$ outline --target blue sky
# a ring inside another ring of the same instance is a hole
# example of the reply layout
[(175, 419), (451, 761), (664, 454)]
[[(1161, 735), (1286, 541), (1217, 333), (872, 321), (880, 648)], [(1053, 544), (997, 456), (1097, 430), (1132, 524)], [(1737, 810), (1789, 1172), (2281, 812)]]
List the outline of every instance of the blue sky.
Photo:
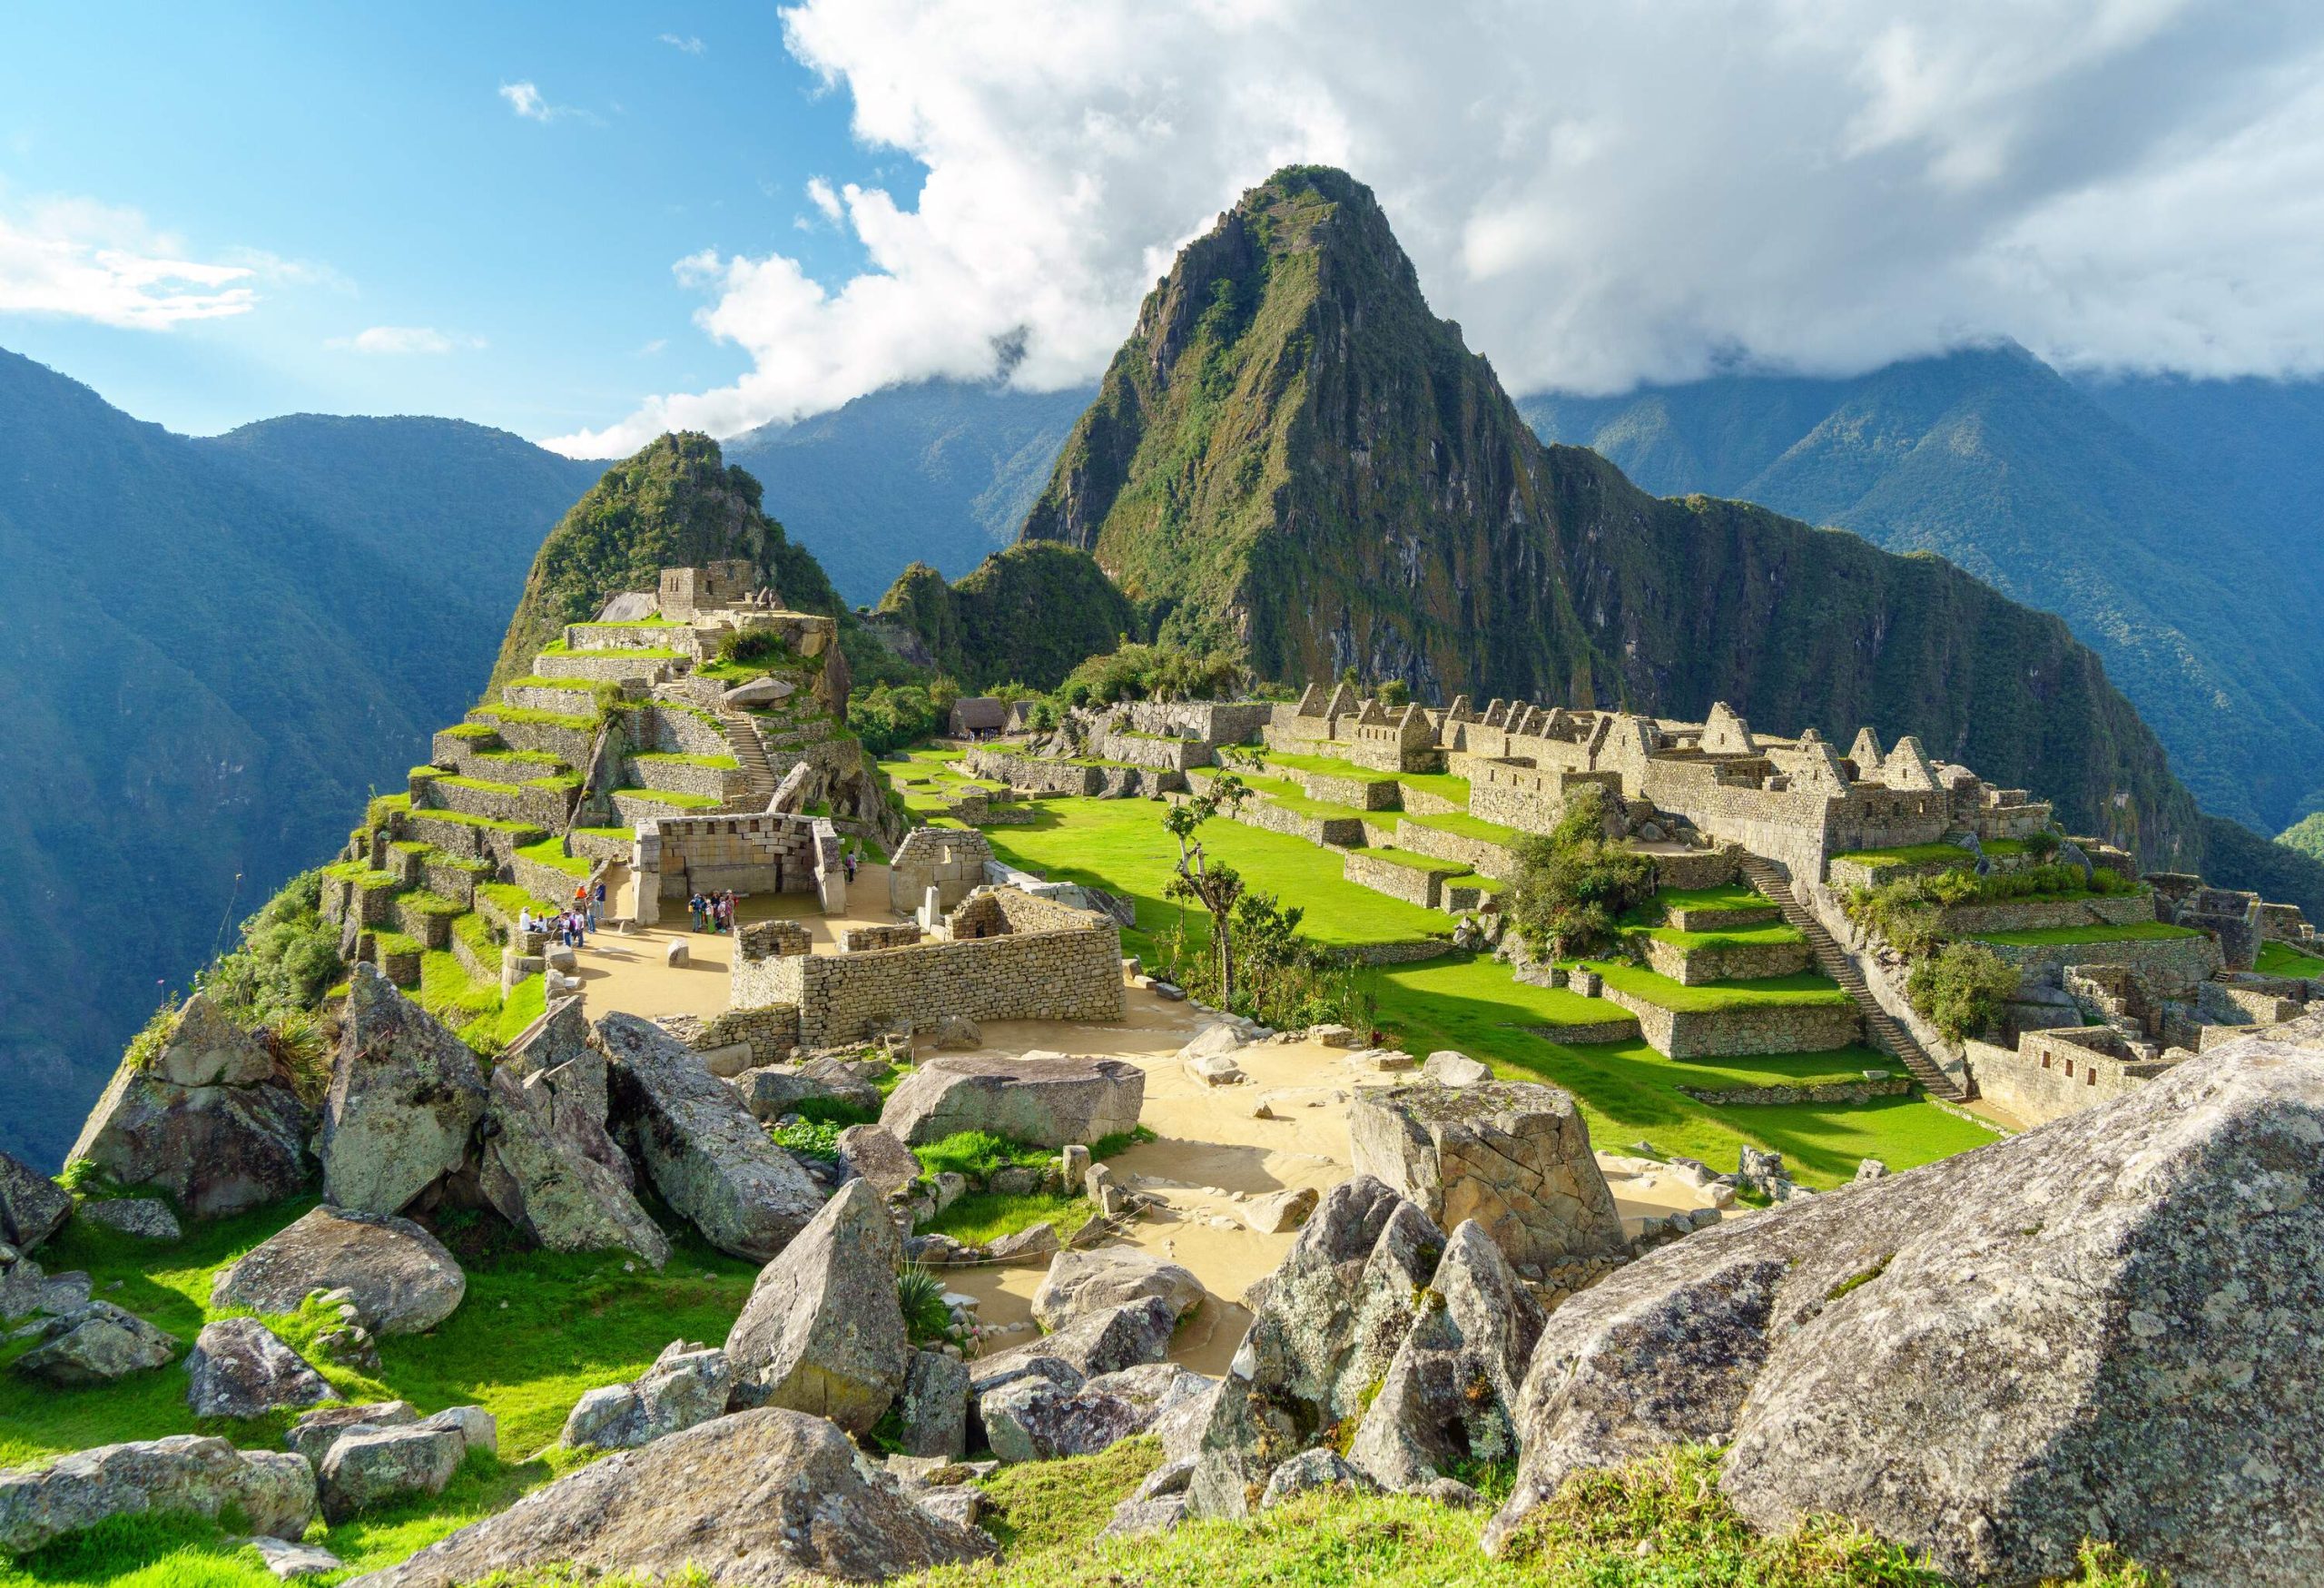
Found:
[(2324, 374), (2324, 7), (2299, 0), (1737, 0), (1714, 7), (1579, 0), (791, 0), (790, 5), (0, 3), (0, 344), (54, 364), (136, 415), (196, 432), (290, 410), (442, 413), (498, 424), (580, 456), (615, 456), (677, 426), (720, 435), (824, 409), (896, 380), (993, 376), (1047, 390), (1093, 380), (1176, 251), (1279, 164), (1329, 162), (1374, 187), (1429, 297), (1515, 390), (1606, 392), (1737, 368), (1837, 375), (2006, 336), (2064, 368), (2289, 376)]
[[(64, 313), (0, 312), (0, 343), (86, 381), (132, 414), (198, 433), (288, 410), (451, 413), (541, 436), (618, 416), (650, 390), (715, 385), (748, 367), (749, 356), (693, 327), (698, 299), (674, 280), (674, 261), (704, 249), (760, 254), (779, 247), (818, 274), (858, 268), (861, 246), (821, 220), (803, 188), (810, 174), (916, 188), (911, 161), (862, 150), (848, 136), (848, 102), (786, 53), (770, 6), (198, 5), (0, 5), (0, 222), (45, 215), (48, 232), (116, 241), (131, 217), (75, 218), (77, 209), (133, 210), (174, 256), (252, 268), (249, 311), (142, 330)], [(548, 119), (523, 116), (502, 85), (535, 84)], [(356, 340), (375, 327), (414, 334)]]

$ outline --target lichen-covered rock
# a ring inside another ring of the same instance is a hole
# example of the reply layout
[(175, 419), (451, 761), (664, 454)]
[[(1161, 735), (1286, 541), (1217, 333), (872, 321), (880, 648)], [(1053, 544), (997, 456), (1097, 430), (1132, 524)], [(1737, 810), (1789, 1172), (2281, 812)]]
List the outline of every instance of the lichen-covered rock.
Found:
[(248, 1419), (279, 1408), (339, 1400), (338, 1392), (281, 1339), (255, 1318), (241, 1317), (212, 1321), (202, 1327), (184, 1365), (189, 1377), (187, 1403), (195, 1416)]
[(0, 1242), (27, 1255), (63, 1227), (73, 1212), (73, 1198), (62, 1187), (6, 1152), (0, 1152)]
[(1408, 1085), (1357, 1094), (1348, 1114), (1353, 1166), (1414, 1202), (1441, 1228), (1476, 1219), (1515, 1266), (1544, 1265), (1620, 1251), (1625, 1246), (1619, 1212), (1590, 1149), (1587, 1126), (1571, 1095), (1559, 1088), (1528, 1082), (1487, 1081), (1456, 1087), (1424, 1079)]
[(1375, 1493), (1378, 1486), (1369, 1475), (1329, 1448), (1315, 1448), (1291, 1457), (1275, 1468), (1259, 1500), (1258, 1510), (1269, 1510), (1311, 1490), (1330, 1489), (1351, 1494)]
[(910, 1149), (893, 1133), (876, 1124), (858, 1124), (840, 1131), (835, 1148), (845, 1168), (872, 1185), (884, 1198), (915, 1183), (922, 1169)]
[(1039, 1461), (1094, 1454), (1147, 1429), (1157, 1414), (1154, 1406), (1088, 1387), (1069, 1390), (1036, 1376), (1013, 1381), (980, 1399), (979, 1415), (992, 1454), (1006, 1462)]
[[(608, 1167), (607, 1159), (619, 1158), (605, 1130), (602, 1115), (592, 1117), (586, 1105), (586, 1078), (596, 1070), (597, 1104), (605, 1100), (602, 1067), (577, 1061), (520, 1078), (505, 1068), (496, 1068), (488, 1085), (487, 1139), (479, 1167), (479, 1184), (486, 1198), (502, 1216), (547, 1250), (561, 1251), (627, 1250), (659, 1269), (669, 1256), (669, 1242), (638, 1202), (625, 1176)], [(570, 1080), (584, 1096), (559, 1098), (560, 1077)]]
[(389, 1427), (406, 1426), (418, 1421), (417, 1410), (405, 1401), (395, 1400), (359, 1405), (336, 1404), (321, 1406), (299, 1416), (286, 1434), (285, 1445), (319, 1469), (329, 1450), (340, 1435), (354, 1426)]
[(451, 1254), (424, 1228), (408, 1219), (317, 1207), (248, 1253), (212, 1281), (212, 1306), (238, 1307), (262, 1313), (294, 1312), (310, 1291), (347, 1289), (365, 1326), (379, 1334), (414, 1334), (432, 1328), (457, 1309), (465, 1295), (465, 1276)]
[(562, 1445), (611, 1449), (634, 1447), (718, 1416), (725, 1411), (735, 1375), (724, 1349), (674, 1340), (644, 1375), (628, 1384), (603, 1386), (586, 1392), (568, 1416), (559, 1439)]
[(356, 1580), (364, 1588), (450, 1588), (497, 1573), (568, 1563), (590, 1573), (616, 1572), (647, 1581), (672, 1578), (690, 1569), (730, 1588), (759, 1588), (815, 1574), (863, 1583), (990, 1555), (993, 1543), (981, 1533), (936, 1516), (887, 1482), (876, 1480), (848, 1437), (826, 1419), (767, 1406), (723, 1417), (586, 1465), (390, 1568)]
[(319, 1545), (260, 1534), (248, 1542), (277, 1581), (289, 1581), (343, 1571), (344, 1562)]
[(1362, 1412), (1365, 1390), (1384, 1377), (1413, 1318), (1415, 1299), (1433, 1279), (1444, 1238), (1416, 1206), (1372, 1177), (1357, 1176), (1328, 1192), (1265, 1287), (1254, 1320), (1216, 1395), (1188, 1490), (1193, 1514), (1245, 1517), (1258, 1502), (1276, 1465), (1320, 1442), (1328, 1429)]
[(58, 1387), (77, 1387), (108, 1383), (131, 1374), (165, 1366), (175, 1354), (179, 1340), (143, 1319), (103, 1300), (91, 1300), (67, 1313), (49, 1318), (42, 1327), (38, 1343), (11, 1364), (16, 1373)]
[(723, 1082), (734, 1091), (753, 1117), (770, 1123), (797, 1110), (800, 1103), (811, 1100), (828, 1099), (875, 1113), (883, 1102), (876, 1087), (847, 1077), (803, 1073), (801, 1070), (778, 1066), (764, 1066), (743, 1070)]
[(957, 1459), (965, 1455), (967, 1445), (968, 1403), (970, 1377), (967, 1363), (940, 1352), (922, 1350), (913, 1353), (897, 1406), (901, 1428), (899, 1443), (905, 1455)]
[(241, 1451), (221, 1437), (183, 1435), (156, 1440), (115, 1444), (67, 1454), (48, 1466), (0, 1472), (0, 1553), (25, 1553), (58, 1538), (120, 1515), (179, 1514), (215, 1518), (231, 1506), (251, 1533), (296, 1539), (315, 1515), (314, 1474), (303, 1458), (287, 1452)]
[(941, 1055), (929, 1059), (895, 1088), (883, 1107), (880, 1122), (911, 1146), (921, 1146), (963, 1130), (979, 1130), (1056, 1149), (1135, 1129), (1144, 1099), (1145, 1071), (1124, 1060), (1079, 1058), (1036, 1051), (1019, 1058)]
[(770, 1139), (734, 1091), (711, 1075), (690, 1050), (650, 1021), (617, 1012), (602, 1017), (596, 1028), (610, 1061), (614, 1114), (629, 1130), (645, 1170), (664, 1199), (721, 1250), (762, 1263), (776, 1256), (815, 1216), (823, 1200), (803, 1169)]
[(1165, 1360), (1177, 1316), (1159, 1297), (1147, 1297), (1128, 1304), (1083, 1315), (1064, 1327), (1024, 1346), (978, 1359), (970, 1367), (980, 1397), (997, 1386), (999, 1379), (1039, 1358), (1061, 1362), (1084, 1379)]
[(79, 1208), (80, 1216), (89, 1222), (143, 1239), (164, 1242), (182, 1239), (182, 1227), (167, 1204), (153, 1198), (112, 1198), (83, 1200)]
[(462, 1169), (487, 1102), (486, 1080), (474, 1053), (435, 1017), (408, 999), (372, 967), (359, 962), (354, 969), (319, 1139), (326, 1202), (350, 1212), (395, 1215), (436, 1181)]
[(149, 1186), (167, 1192), (181, 1208), (196, 1218), (220, 1218), (297, 1193), (311, 1184), (317, 1168), (306, 1144), (313, 1130), (313, 1114), (275, 1075), (272, 1060), (256, 1038), (234, 1026), (199, 991), (184, 1001), (153, 1061), (142, 1069), (122, 1064), (86, 1119), (69, 1158), (91, 1161), (122, 1186)]
[(2181, 1064), (2129, 1096), (1974, 1151), (1704, 1230), (1624, 1267), (1551, 1312), (1521, 1395), (1522, 1460), (1515, 1491), (1489, 1532), (1497, 1543), (1569, 1475), (1681, 1440), (1728, 1445), (1721, 1486), (1755, 1525), (1782, 1529), (1807, 1512), (1837, 1514), (1920, 1553), (1960, 1579), (2020, 1582), (2071, 1573), (2080, 1541), (2099, 1536), (2181, 1583), (2295, 1583), (2324, 1578), (2324, 1497), (2309, 1471), (2324, 1442), (2324, 1054), (2250, 1038)]
[(1544, 1319), (1541, 1307), (1521, 1286), (1497, 1246), (1474, 1221), (1465, 1221), (1452, 1232), (1418, 1313), (1361, 1421), (1346, 1453), (1350, 1463), (1391, 1490), (1413, 1490), (1444, 1475), (1444, 1467), (1456, 1460), (1499, 1461), (1517, 1455), (1512, 1411)]
[(317, 1475), (322, 1512), (327, 1521), (337, 1524), (386, 1501), (411, 1494), (439, 1494), (463, 1461), (468, 1445), (459, 1427), (415, 1424), (400, 1427), (351, 1427), (332, 1443)]
[(1135, 1248), (1116, 1246), (1087, 1250), (1058, 1251), (1032, 1301), (1033, 1317), (1046, 1330), (1059, 1330), (1089, 1313), (1115, 1308), (1151, 1296), (1164, 1299), (1175, 1320), (1198, 1307), (1206, 1294), (1200, 1282), (1189, 1269)]
[(866, 1182), (848, 1182), (782, 1254), (764, 1267), (724, 1345), (735, 1370), (734, 1400), (742, 1406), (774, 1406), (828, 1417), (852, 1433), (862, 1434), (877, 1422), (901, 1390), (911, 1353), (898, 1297), (897, 1273), (901, 1262), (901, 1240), (881, 1198)]
[(1237, 1207), (1245, 1222), (1261, 1234), (1278, 1234), (1297, 1230), (1312, 1214), (1321, 1197), (1313, 1187), (1296, 1189), (1250, 1198)]

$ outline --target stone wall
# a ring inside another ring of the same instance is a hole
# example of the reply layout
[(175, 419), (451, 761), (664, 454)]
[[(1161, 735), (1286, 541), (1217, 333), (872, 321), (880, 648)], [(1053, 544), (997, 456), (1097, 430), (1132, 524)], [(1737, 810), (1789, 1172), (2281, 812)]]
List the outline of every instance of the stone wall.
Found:
[(921, 942), (921, 930), (916, 922), (850, 927), (844, 930), (842, 945), (843, 952), (852, 953), (909, 946)]
[(2025, 1125), (2035, 1126), (2128, 1094), (2171, 1067), (2161, 1060), (2139, 1061), (2129, 1056), (2120, 1033), (2108, 1026), (2026, 1031), (2015, 1050), (1980, 1041), (1966, 1043), (1970, 1070), (1982, 1096)]
[(1069, 762), (973, 746), (963, 755), (962, 763), (975, 775), (1003, 783), (1011, 788), (1070, 796), (1088, 796), (1097, 794), (1102, 782), (1098, 769)]
[(1859, 1017), (1852, 1005), (1768, 1005), (1696, 1011), (1673, 1011), (1608, 985), (1599, 995), (1634, 1013), (1647, 1042), (1670, 1060), (1826, 1051), (1848, 1046), (1860, 1040)]
[(2032, 930), (2097, 924), (2120, 925), (2153, 920), (2154, 909), (2152, 896), (2137, 894), (2067, 899), (2029, 898), (1986, 903), (1955, 904), (1940, 911), (1939, 930), (1952, 936), (1974, 936), (1985, 932)]
[(535, 656), (534, 674), (542, 677), (587, 682), (615, 681), (631, 678), (656, 680), (672, 666), (668, 660), (625, 656), (617, 649), (610, 652), (545, 653)]
[(1305, 770), (1269, 762), (1267, 774), (1297, 783), (1308, 798), (1368, 811), (1395, 810), (1400, 803), (1400, 784), (1392, 777), (1363, 777)]
[(737, 960), (755, 960), (812, 952), (812, 937), (806, 928), (795, 920), (777, 917), (737, 923), (734, 930)]
[(1211, 747), (1197, 741), (1165, 736), (1152, 736), (1135, 732), (1109, 732), (1105, 734), (1095, 753), (1098, 758), (1118, 761), (1157, 770), (1183, 772), (1191, 768), (1211, 765), (1215, 758)]
[(1382, 893), (1429, 909), (1440, 908), (1444, 873), (1395, 863), (1362, 848), (1346, 851), (1342, 869), (1344, 879)]
[(653, 703), (644, 714), (640, 728), (643, 743), (652, 749), (662, 752), (697, 755), (733, 755), (733, 748), (720, 725), (676, 704)]
[(2130, 940), (2109, 942), (2055, 944), (1984, 943), (2000, 958), (2018, 967), (2027, 980), (2053, 980), (2065, 967), (2085, 965), (2120, 966), (2142, 975), (2165, 998), (2193, 998), (2196, 987), (2223, 968), (2219, 945), (2207, 936), (2187, 938)]
[(1912, 1093), (1915, 1084), (1910, 1078), (1892, 1078), (1888, 1080), (1744, 1088), (1714, 1089), (1680, 1086), (1677, 1090), (1703, 1102), (1722, 1106), (1858, 1105)]
[(683, 899), (695, 892), (778, 893), (820, 893), (823, 873), (838, 865), (835, 838), (829, 853), (820, 841), (814, 818), (780, 813), (752, 813), (694, 816), (659, 816), (641, 824), (634, 863), (639, 873), (659, 875), (658, 899)]
[(937, 887), (939, 910), (949, 912), (985, 880), (984, 865), (993, 858), (989, 842), (974, 831), (922, 826), (913, 829), (891, 856), (889, 875), (889, 905), (896, 913), (910, 916), (921, 912), (929, 887)]
[(1363, 843), (1366, 838), (1364, 820), (1354, 817), (1326, 818), (1296, 813), (1256, 797), (1242, 801), (1232, 811), (1233, 819), (1243, 824), (1301, 838), (1323, 846), (1344, 847)]
[[(580, 728), (556, 724), (504, 720), (480, 707), (474, 719), (488, 723), (509, 748), (547, 755), (577, 767), (587, 764), (596, 735), (595, 727)], [(594, 715), (594, 705), (577, 715), (586, 717)]]
[(562, 907), (569, 907), (573, 890), (584, 879), (547, 863), (521, 854), (514, 858), (512, 868), (515, 882), (539, 899)]
[(1432, 858), (1456, 861), (1486, 876), (1503, 881), (1513, 874), (1513, 861), (1509, 850), (1498, 843), (1458, 833), (1448, 832), (1401, 820), (1394, 828), (1393, 842), (1398, 846)]
[(1480, 819), (1529, 832), (1544, 833), (1556, 824), (1577, 789), (1591, 784), (1604, 788), (1610, 798), (1619, 799), (1622, 793), (1620, 778), (1613, 773), (1534, 767), (1486, 758), (1473, 758), (1467, 764), (1471, 786), (1469, 814)]
[(1466, 803), (1446, 797), (1413, 785), (1403, 785), (1400, 789), (1402, 809), (1407, 813), (1419, 815), (1436, 815), (1470, 814)]
[(524, 710), (547, 712), (567, 715), (592, 716), (597, 714), (597, 701), (593, 684), (576, 680), (568, 686), (506, 686), (501, 696), (506, 704)]
[(699, 1051), (748, 1043), (752, 1066), (783, 1061), (799, 1044), (799, 1011), (793, 1006), (781, 1004), (732, 1009), (703, 1021), (687, 1040), (690, 1047)]
[(1136, 701), (1113, 708), (1125, 715), (1129, 726), (1142, 732), (1193, 738), (1210, 745), (1255, 743), (1272, 715), (1273, 705), (1266, 702), (1167, 702)]
[(1683, 946), (1647, 933), (1640, 933), (1633, 939), (1644, 952), (1648, 964), (1656, 972), (1688, 986), (1787, 975), (1808, 970), (1814, 955), (1805, 940), (1787, 942), (1717, 942)]
[(1126, 1016), (1118, 931), (1110, 921), (1082, 915), (1089, 924), (1065, 931), (1028, 932), (844, 954), (795, 956), (736, 965), (730, 994), (736, 1006), (789, 1003), (800, 1011), (800, 1041), (810, 1048), (835, 1045), (901, 1026), (926, 1031), (950, 1014), (978, 1021), (1032, 1019), (1114, 1023)]
[(527, 784), (495, 784), (481, 787), (443, 777), (414, 774), (409, 781), (412, 809), (442, 809), (492, 820), (526, 822), (554, 832), (565, 826), (570, 813), (575, 791), (561, 787), (537, 787)]
[[(697, 765), (688, 762), (661, 758), (651, 754), (623, 756), (619, 774), (623, 784), (682, 793), (726, 802), (739, 797), (746, 790), (746, 778), (738, 766), (724, 768)], [(717, 754), (731, 755), (724, 749)]]

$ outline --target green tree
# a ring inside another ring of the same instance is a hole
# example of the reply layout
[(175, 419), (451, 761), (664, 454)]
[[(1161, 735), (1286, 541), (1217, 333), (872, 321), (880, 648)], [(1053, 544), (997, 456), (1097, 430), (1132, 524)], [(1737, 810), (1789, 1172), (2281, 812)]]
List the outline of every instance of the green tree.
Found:
[(1642, 855), (1610, 843), (1605, 837), (1606, 797), (1603, 789), (1590, 784), (1579, 791), (1549, 834), (1528, 836), (1512, 846), (1516, 871), (1504, 904), (1512, 923), (1533, 951), (1563, 959), (1602, 952), (1612, 946), (1620, 919), (1652, 894), (1652, 863)]
[(1947, 941), (1915, 962), (1907, 979), (1906, 991), (1915, 1010), (1932, 1021), (1947, 1039), (1955, 1041), (1992, 1028), (2000, 1019), (2004, 1005), (2017, 994), (2021, 972), (1982, 944)]
[(1243, 878), (1234, 868), (1208, 858), (1199, 833), (1202, 825), (1223, 812), (1231, 813), (1252, 792), (1240, 777), (1229, 773), (1214, 780), (1204, 793), (1171, 806), (1163, 823), (1177, 844), (1178, 857), (1167, 893), (1170, 898), (1197, 902), (1212, 918), (1214, 942), (1220, 965), (1222, 1007), (1230, 1007), (1235, 995), (1232, 913), (1246, 887)]

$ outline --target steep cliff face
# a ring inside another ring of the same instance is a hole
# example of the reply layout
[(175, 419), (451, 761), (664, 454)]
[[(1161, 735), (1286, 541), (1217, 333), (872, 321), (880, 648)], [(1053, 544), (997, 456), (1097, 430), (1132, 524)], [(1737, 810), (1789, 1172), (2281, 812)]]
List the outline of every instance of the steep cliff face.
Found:
[(2058, 800), (2070, 824), (2134, 843), (2153, 863), (2189, 863), (2200, 853), (2196, 811), (2152, 735), (2058, 619), (2014, 604), (1935, 557), (1890, 556), (1862, 541), (1735, 502), (1650, 498), (1594, 452), (1542, 446), (1456, 325), (1430, 313), (1413, 268), (1368, 190), (1341, 172), (1294, 167), (1248, 192), (1150, 295), (1028, 519), (1023, 536), (1083, 547), (1157, 620), (1165, 641), (1234, 644), (1263, 675), (1292, 680), (1326, 676), (1352, 666), (1370, 679), (1401, 678), (1424, 697), (1521, 695), (1697, 717), (1721, 698), (1773, 731), (1814, 726), (1844, 743), (1866, 722)]
[(540, 648), (556, 636), (563, 625), (593, 618), (610, 595), (624, 591), (652, 591), (664, 567), (698, 567), (716, 559), (746, 558), (755, 563), (764, 582), (797, 611), (836, 613), (839, 598), (819, 563), (761, 510), (761, 486), (748, 471), (724, 463), (718, 443), (703, 434), (666, 433), (630, 458), (610, 467), (549, 533), (533, 560), (519, 603), (504, 636), (491, 684), (524, 675)]
[(1056, 544), (1026, 543), (996, 553), (949, 586), (936, 568), (915, 561), (895, 580), (875, 612), (873, 621), (891, 634), (901, 630), (918, 643), (918, 659), (975, 689), (1012, 682), (1052, 689), (1081, 661), (1138, 636), (1138, 620), (1131, 603), (1087, 555)]

